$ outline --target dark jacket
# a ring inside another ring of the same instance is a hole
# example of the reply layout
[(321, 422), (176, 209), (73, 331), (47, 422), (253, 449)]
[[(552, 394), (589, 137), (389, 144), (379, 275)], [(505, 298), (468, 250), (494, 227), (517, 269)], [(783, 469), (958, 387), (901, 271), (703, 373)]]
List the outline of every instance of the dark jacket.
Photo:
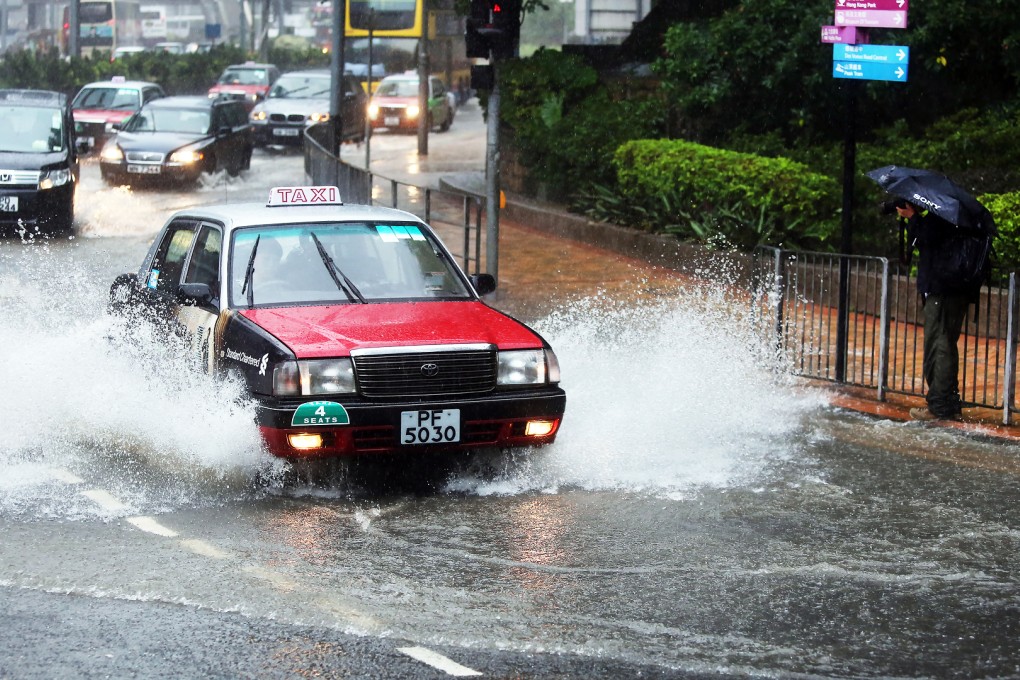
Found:
[(975, 297), (984, 281), (988, 253), (980, 251), (985, 247), (985, 240), (977, 234), (954, 225), (928, 211), (917, 211), (913, 217), (906, 221), (907, 241), (911, 253), (915, 246), (919, 254), (917, 273), (917, 290), (923, 297), (930, 294), (951, 295), (960, 294)]

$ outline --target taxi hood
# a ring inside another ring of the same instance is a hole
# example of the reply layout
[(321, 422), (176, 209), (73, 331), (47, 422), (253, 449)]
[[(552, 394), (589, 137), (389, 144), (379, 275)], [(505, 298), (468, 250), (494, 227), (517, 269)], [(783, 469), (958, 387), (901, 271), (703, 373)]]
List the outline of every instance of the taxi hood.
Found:
[(239, 310), (240, 314), (270, 333), (290, 348), (297, 358), (319, 358), (345, 356), (353, 349), (431, 345), (489, 343), (501, 349), (537, 348), (543, 346), (542, 339), (528, 327), (479, 301), (419, 302), (352, 304)]

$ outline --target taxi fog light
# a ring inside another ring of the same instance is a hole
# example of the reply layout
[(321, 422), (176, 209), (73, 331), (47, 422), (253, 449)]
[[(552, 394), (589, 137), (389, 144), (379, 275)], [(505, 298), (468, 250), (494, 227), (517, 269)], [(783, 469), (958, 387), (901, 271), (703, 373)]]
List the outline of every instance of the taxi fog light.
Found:
[(305, 395), (313, 395), (347, 393), (355, 393), (354, 374), (350, 358), (340, 358), (336, 359), (299, 361), (301, 393)]
[(274, 368), (273, 379), (273, 394), (279, 396), (295, 396), (301, 393), (300, 373), (297, 362), (293, 361), (289, 361), (279, 364)]
[(503, 351), (498, 354), (497, 385), (523, 385), (544, 384), (546, 380), (546, 369), (545, 354), (543, 350), (516, 350), (512, 351)]
[(532, 421), (528, 421), (525, 427), (525, 435), (528, 436), (540, 437), (548, 435), (552, 433), (556, 426), (556, 421), (542, 420), (534, 420)]
[(299, 434), (288, 434), (288, 441), (291, 447), (297, 450), (310, 450), (322, 448), (323, 444), (323, 439), (321, 434), (311, 434), (301, 433)]
[(185, 148), (174, 152), (169, 157), (169, 161), (173, 163), (185, 164), (191, 164), (202, 160), (203, 156), (202, 152), (192, 149)]

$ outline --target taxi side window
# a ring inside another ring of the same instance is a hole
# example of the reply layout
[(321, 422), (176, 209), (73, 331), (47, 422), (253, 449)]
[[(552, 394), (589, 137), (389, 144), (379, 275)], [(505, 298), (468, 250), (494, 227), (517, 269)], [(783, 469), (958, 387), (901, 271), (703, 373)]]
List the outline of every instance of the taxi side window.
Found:
[(204, 283), (210, 286), (214, 299), (219, 298), (219, 269), (222, 239), (220, 229), (207, 225), (203, 225), (196, 240), (191, 259), (184, 279), (184, 283)]
[(195, 237), (195, 225), (191, 223), (183, 223), (168, 230), (155, 256), (147, 276), (146, 287), (151, 290), (171, 296), (175, 295), (183, 273), (185, 260), (191, 245)]

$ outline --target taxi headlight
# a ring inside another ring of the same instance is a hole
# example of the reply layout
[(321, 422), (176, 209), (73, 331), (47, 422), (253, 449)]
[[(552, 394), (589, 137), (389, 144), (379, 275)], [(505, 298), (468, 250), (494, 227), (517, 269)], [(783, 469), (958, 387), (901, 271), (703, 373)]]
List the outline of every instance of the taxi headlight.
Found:
[(273, 391), (276, 396), (288, 396), (354, 393), (355, 387), (353, 367), (350, 358), (338, 358), (334, 359), (325, 359), (290, 361), (281, 363), (274, 368)]
[(123, 160), (124, 156), (122, 149), (115, 143), (105, 145), (100, 155), (101, 161), (114, 162), (119, 162)]
[(202, 160), (203, 156), (202, 152), (192, 148), (186, 147), (173, 152), (169, 157), (169, 162), (185, 165), (192, 164)]
[(64, 185), (71, 180), (71, 171), (67, 168), (50, 170), (43, 173), (39, 182), (39, 190), (45, 190)]
[(416, 105), (409, 105), (406, 109), (406, 114), (408, 118), (417, 118), (420, 112), (420, 108)]
[(379, 107), (375, 104), (370, 104), (368, 108), (368, 115), (371, 120), (375, 120), (378, 116), (379, 112)]
[(117, 131), (115, 126), (116, 124), (112, 122), (106, 122), (104, 126), (104, 132), (107, 134), (112, 134)]
[(498, 354), (497, 385), (533, 385), (559, 382), (559, 367), (554, 353), (550, 350), (537, 349), (535, 350), (524, 350), (502, 351)]

